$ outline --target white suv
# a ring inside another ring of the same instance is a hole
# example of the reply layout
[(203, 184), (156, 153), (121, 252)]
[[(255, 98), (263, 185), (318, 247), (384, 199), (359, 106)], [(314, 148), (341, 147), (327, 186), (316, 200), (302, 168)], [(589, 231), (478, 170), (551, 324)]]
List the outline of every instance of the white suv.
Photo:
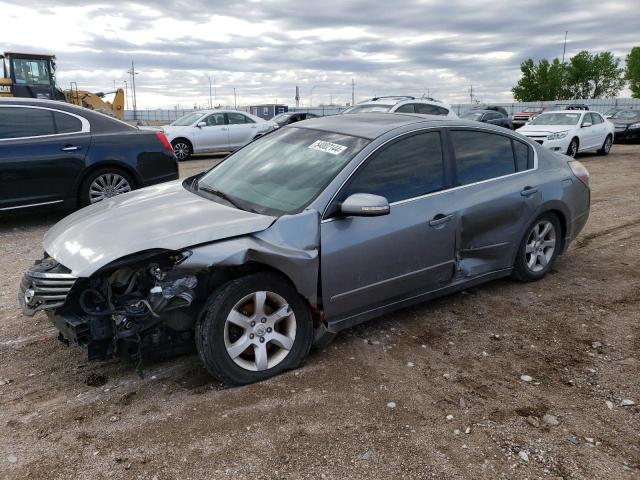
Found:
[(186, 115), (178, 119), (163, 129), (173, 147), (174, 153), (179, 161), (186, 160), (192, 153), (225, 152), (234, 151), (254, 139), (264, 134), (270, 130), (269, 123), (258, 117), (245, 112), (230, 110), (201, 110)]
[(349, 108), (342, 112), (343, 114), (381, 112), (414, 113), (422, 114), (446, 116), (446, 117), (459, 118), (449, 105), (431, 98), (417, 98), (410, 96), (388, 96), (386, 97), (376, 97), (359, 103)]

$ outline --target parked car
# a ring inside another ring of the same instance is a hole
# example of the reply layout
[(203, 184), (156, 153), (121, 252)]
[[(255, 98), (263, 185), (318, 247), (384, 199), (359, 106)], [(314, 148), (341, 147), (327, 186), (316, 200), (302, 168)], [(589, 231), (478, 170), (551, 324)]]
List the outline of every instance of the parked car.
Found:
[(603, 116), (606, 120), (607, 119), (611, 118), (616, 112), (623, 110), (624, 109), (618, 108), (614, 108), (607, 110), (603, 115)]
[(318, 118), (318, 115), (312, 113), (304, 112), (286, 112), (278, 115), (272, 118), (269, 122), (272, 129), (275, 130), (284, 126), (301, 121), (313, 118)]
[(271, 130), (269, 123), (258, 117), (245, 112), (228, 110), (201, 110), (186, 115), (178, 119), (163, 129), (172, 144), (174, 153), (179, 161), (185, 160), (194, 153), (227, 152), (233, 151)]
[(589, 110), (589, 106), (585, 104), (570, 103), (568, 104), (563, 103), (559, 103), (554, 106), (554, 110), (583, 110), (587, 111)]
[(428, 98), (423, 98), (419, 99), (411, 96), (387, 96), (383, 97), (376, 97), (359, 103), (343, 111), (344, 114), (382, 112), (412, 113), (445, 116), (452, 118), (458, 118), (457, 114), (453, 111), (449, 105), (434, 99)]
[(602, 155), (607, 155), (611, 148), (614, 136), (614, 125), (609, 121), (604, 119), (599, 113), (576, 110), (545, 111), (528, 124), (518, 129), (517, 132), (528, 137), (549, 149), (573, 157), (580, 152), (595, 150)]
[(513, 125), (511, 120), (508, 115), (504, 114), (499, 111), (491, 109), (478, 109), (474, 108), (464, 113), (460, 118), (486, 123), (488, 123), (513, 130)]
[(636, 140), (640, 139), (640, 110), (620, 110), (614, 113), (609, 120), (614, 125), (615, 131), (615, 141), (621, 141)]
[(525, 107), (522, 111), (515, 113), (512, 118), (512, 122), (514, 129), (520, 128), (530, 121), (537, 117), (539, 114), (548, 109), (548, 107), (542, 106), (537, 107), (529, 106), (530, 107)]
[[(488, 124), (403, 114), (361, 114), (323, 117), (284, 127), (246, 146), (206, 172), (182, 181), (153, 187), (76, 212), (55, 225), (44, 237), (45, 256), (26, 272), (20, 288), (21, 307), (27, 316), (43, 309), (68, 343), (87, 346), (90, 359), (108, 358), (117, 351), (140, 361), (147, 351), (193, 341), (207, 370), (230, 385), (258, 381), (301, 365), (315, 339), (322, 344), (339, 331), (391, 311), (501, 277), (511, 276), (523, 281), (541, 280), (582, 229), (589, 215), (588, 172), (578, 161), (554, 154), (522, 136)], [(55, 296), (40, 286), (56, 285)]]
[(5, 212), (47, 206), (70, 208), (87, 205), (138, 188), (178, 179), (178, 167), (170, 144), (163, 132), (145, 132), (109, 116), (88, 109), (57, 101), (29, 99), (6, 99), (0, 99), (0, 212)]

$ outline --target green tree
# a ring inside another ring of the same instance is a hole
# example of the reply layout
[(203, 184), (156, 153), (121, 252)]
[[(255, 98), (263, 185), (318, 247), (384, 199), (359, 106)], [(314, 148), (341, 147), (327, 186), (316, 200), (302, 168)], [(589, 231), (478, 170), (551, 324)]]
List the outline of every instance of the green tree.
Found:
[(526, 102), (559, 99), (563, 99), (566, 93), (563, 80), (565, 68), (556, 57), (551, 63), (546, 59), (542, 59), (536, 65), (530, 57), (521, 64), (522, 77), (512, 89), (513, 96), (517, 101)]
[(629, 83), (629, 87), (632, 93), (632, 98), (640, 98), (640, 47), (637, 46), (632, 48), (631, 52), (626, 57), (626, 68), (625, 77)]
[(616, 97), (624, 85), (624, 71), (619, 65), (621, 60), (614, 57), (612, 53), (607, 51), (593, 55), (587, 51), (582, 51), (571, 58), (566, 68), (565, 83), (566, 92), (570, 98), (576, 99), (591, 98)]

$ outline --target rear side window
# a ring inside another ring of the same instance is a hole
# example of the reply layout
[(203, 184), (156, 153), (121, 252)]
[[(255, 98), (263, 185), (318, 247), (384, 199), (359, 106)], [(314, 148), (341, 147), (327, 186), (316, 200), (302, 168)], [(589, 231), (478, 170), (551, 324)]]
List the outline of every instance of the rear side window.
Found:
[(0, 139), (41, 136), (55, 134), (55, 127), (52, 111), (44, 109), (9, 107), (0, 107)]
[(255, 123), (253, 120), (240, 113), (227, 113), (229, 124), (238, 124)]
[(455, 154), (458, 185), (465, 185), (514, 173), (515, 169), (514, 154), (510, 138), (497, 134), (479, 131), (453, 130), (450, 134)]
[(399, 140), (377, 152), (356, 174), (354, 178), (340, 196), (342, 200), (355, 193), (368, 193), (383, 196), (390, 202), (394, 202), (415, 197), (443, 189), (444, 185), (444, 168), (440, 132), (427, 132), (409, 136)]
[(512, 139), (513, 147), (516, 163), (516, 168), (518, 172), (533, 168), (533, 152), (531, 147), (519, 141)]
[(435, 105), (425, 104), (415, 104), (416, 113), (422, 114), (439, 115), (448, 115), (449, 111), (446, 109)]
[(401, 113), (415, 113), (414, 104), (407, 104), (400, 106), (396, 111), (396, 112)]
[(65, 114), (57, 112), (53, 112), (54, 121), (56, 130), (56, 133), (60, 134), (69, 133), (80, 132), (82, 129), (82, 125), (81, 121), (77, 118), (70, 115)]

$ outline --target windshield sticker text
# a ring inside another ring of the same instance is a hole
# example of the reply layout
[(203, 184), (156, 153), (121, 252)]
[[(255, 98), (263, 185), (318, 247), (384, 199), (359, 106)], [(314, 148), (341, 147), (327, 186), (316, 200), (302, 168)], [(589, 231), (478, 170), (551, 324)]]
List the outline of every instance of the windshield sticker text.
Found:
[(308, 148), (320, 151), (334, 155), (338, 155), (348, 148), (345, 146), (321, 140), (318, 140), (311, 144)]

